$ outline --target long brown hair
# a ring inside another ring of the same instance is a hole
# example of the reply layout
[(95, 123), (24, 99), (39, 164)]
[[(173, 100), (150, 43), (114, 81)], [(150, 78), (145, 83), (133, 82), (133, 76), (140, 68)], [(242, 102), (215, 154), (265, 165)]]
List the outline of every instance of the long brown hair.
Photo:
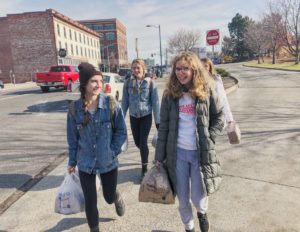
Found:
[(193, 76), (192, 81), (192, 85), (188, 91), (194, 98), (199, 97), (202, 101), (206, 99), (208, 95), (209, 89), (212, 84), (210, 80), (208, 72), (204, 68), (196, 54), (189, 51), (185, 51), (180, 53), (173, 59), (172, 64), (172, 69), (169, 80), (167, 84), (167, 91), (164, 93), (168, 96), (174, 98), (180, 98), (183, 93), (183, 89), (181, 84), (178, 80), (175, 72), (176, 68), (176, 62), (182, 61), (186, 62), (188, 66), (192, 71)]

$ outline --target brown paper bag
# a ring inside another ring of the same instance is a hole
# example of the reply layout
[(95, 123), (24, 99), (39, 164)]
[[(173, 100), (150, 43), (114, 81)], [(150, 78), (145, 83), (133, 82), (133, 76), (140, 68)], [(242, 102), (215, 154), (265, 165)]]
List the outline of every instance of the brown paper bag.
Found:
[(234, 121), (232, 122), (230, 122), (227, 127), (227, 133), (230, 144), (239, 144), (241, 141), (241, 134), (238, 124)]
[(154, 166), (147, 172), (147, 173), (142, 182), (140, 186), (139, 193), (139, 201), (142, 202), (163, 203), (161, 204), (174, 204), (175, 202), (175, 198), (173, 194), (169, 180), (167, 174), (167, 172), (163, 166), (163, 165), (158, 166), (160, 167)]

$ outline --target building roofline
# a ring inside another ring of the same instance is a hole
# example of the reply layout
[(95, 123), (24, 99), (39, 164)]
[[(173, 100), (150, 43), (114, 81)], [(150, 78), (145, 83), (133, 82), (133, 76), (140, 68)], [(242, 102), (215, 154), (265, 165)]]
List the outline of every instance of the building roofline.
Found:
[(84, 31), (98, 37), (100, 36), (99, 33), (91, 29), (80, 23), (57, 11), (53, 9), (46, 9), (46, 11), (42, 11), (26, 12), (21, 13), (7, 14), (6, 18), (12, 16), (35, 14), (47, 13), (59, 19), (76, 27), (79, 28)]
[(85, 26), (77, 21), (74, 20), (66, 16), (55, 10), (51, 9), (47, 9), (46, 12), (48, 12), (57, 18), (58, 18), (81, 29), (98, 37), (101, 36), (97, 32)]

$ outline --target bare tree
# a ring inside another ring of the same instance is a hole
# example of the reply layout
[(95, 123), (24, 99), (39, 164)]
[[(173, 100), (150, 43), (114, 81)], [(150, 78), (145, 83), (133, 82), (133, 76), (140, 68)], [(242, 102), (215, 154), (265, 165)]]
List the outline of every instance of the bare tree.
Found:
[[(285, 44), (287, 50), (291, 55), (295, 56), (295, 64), (299, 64), (299, 57), (300, 35), (300, 0), (280, 0), (279, 5), (279, 11), (281, 14), (283, 19), (284, 27), (284, 32), (283, 36)], [(275, 2), (276, 4), (276, 0), (272, 0)]]
[(182, 51), (186, 51), (193, 50), (198, 44), (199, 46), (200, 36), (200, 31), (198, 30), (191, 30), (179, 29), (174, 35), (169, 38), (168, 42), (168, 46), (170, 53), (174, 54), (179, 52)]
[(272, 64), (275, 64), (276, 60), (276, 54), (278, 51), (283, 45), (283, 39), (282, 35), (284, 34), (284, 24), (282, 19), (282, 15), (278, 12), (278, 8), (271, 2), (269, 2), (268, 5), (268, 13), (264, 15), (264, 17), (262, 21), (264, 29), (265, 30), (267, 35), (267, 39), (269, 43), (268, 46), (270, 49), (272, 53)]
[(263, 28), (263, 26), (262, 22), (252, 22), (248, 25), (245, 38), (245, 41), (249, 48), (254, 52), (255, 52), (258, 60), (258, 64), (260, 64), (260, 56), (263, 60), (262, 51), (262, 50), (266, 48), (266, 34)]
[(226, 56), (232, 56), (233, 58), (234, 54), (234, 42), (232, 38), (227, 36), (224, 36), (222, 43), (222, 53)]

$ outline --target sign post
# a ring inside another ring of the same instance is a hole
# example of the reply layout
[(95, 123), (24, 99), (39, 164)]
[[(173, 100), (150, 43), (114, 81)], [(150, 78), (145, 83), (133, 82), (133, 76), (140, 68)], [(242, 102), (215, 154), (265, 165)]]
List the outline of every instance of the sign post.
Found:
[(220, 36), (219, 29), (212, 29), (214, 30), (210, 30), (206, 32), (206, 41), (208, 46), (212, 46), (212, 54), (214, 57), (214, 45), (219, 44)]

